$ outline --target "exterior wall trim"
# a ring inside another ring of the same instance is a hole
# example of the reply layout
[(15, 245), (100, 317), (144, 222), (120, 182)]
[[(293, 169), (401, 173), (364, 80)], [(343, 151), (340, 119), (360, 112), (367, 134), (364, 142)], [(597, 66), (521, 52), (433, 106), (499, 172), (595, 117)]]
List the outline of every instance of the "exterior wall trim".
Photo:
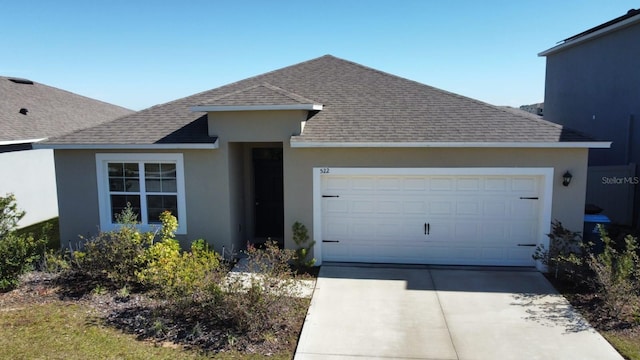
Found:
[(633, 24), (640, 21), (640, 14), (635, 16), (627, 19), (607, 27), (594, 32), (572, 40), (564, 42), (551, 48), (541, 52), (537, 54), (540, 57), (548, 56), (571, 47), (578, 45), (590, 40), (607, 34), (618, 30)]
[(311, 111), (323, 109), (323, 105), (312, 103), (310, 104), (301, 104), (279, 105), (244, 105), (232, 106), (206, 105), (194, 106), (189, 109), (193, 112), (214, 112), (247, 111), (292, 110), (309, 110)]
[(219, 149), (218, 139), (212, 143), (180, 143), (158, 144), (34, 144), (33, 147), (39, 149), (75, 150), (112, 150), (110, 149), (137, 150), (141, 149), (148, 150), (180, 149)]
[(47, 139), (45, 138), (38, 138), (34, 139), (14, 140), (0, 141), (0, 146), (8, 145), (25, 144), (32, 143), (36, 143)]
[(291, 138), (290, 142), (291, 148), (378, 148), (382, 147), (397, 148), (425, 148), (429, 147), (438, 148), (610, 148), (612, 142), (603, 141), (583, 142), (317, 142), (297, 141)]

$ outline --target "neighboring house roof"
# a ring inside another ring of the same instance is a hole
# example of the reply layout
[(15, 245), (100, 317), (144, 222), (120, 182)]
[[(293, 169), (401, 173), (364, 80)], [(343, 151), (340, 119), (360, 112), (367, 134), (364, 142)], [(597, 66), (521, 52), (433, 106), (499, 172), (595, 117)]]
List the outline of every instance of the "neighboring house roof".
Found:
[(89, 127), (133, 113), (133, 111), (117, 106), (28, 80), (23, 79), (0, 76), (0, 144), (23, 143), (30, 143), (40, 139), (58, 136)]
[[(514, 113), (498, 107), (422, 84), (328, 55), (150, 108), (116, 120), (51, 140), (49, 146), (68, 147), (124, 147), (128, 144), (138, 146), (165, 145), (181, 143), (213, 143), (217, 139), (206, 136), (206, 114), (191, 110), (208, 111), (270, 109), (273, 105), (312, 110), (301, 135), (291, 137), (292, 146), (330, 146), (344, 144), (351, 146), (444, 146), (466, 143), (483, 144), (503, 144), (508, 147), (517, 144), (557, 144), (594, 141), (589, 138), (542, 119)], [(581, 146), (574, 143), (569, 146)]]
[(538, 54), (540, 56), (547, 56), (596, 38), (600, 37), (636, 24), (640, 22), (640, 9), (630, 9), (626, 14), (577, 34), (563, 40), (557, 45)]

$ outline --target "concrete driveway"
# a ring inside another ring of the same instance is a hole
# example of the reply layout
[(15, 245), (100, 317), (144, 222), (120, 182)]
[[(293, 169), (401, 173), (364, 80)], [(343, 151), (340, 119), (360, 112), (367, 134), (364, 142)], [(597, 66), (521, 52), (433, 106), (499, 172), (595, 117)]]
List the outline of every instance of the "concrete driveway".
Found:
[(324, 265), (321, 269), (295, 356), (296, 360), (319, 359), (360, 359), (369, 358), (400, 359), (590, 359), (623, 359), (605, 339), (596, 332), (577, 314), (539, 272), (522, 270), (452, 268), (358, 266)]

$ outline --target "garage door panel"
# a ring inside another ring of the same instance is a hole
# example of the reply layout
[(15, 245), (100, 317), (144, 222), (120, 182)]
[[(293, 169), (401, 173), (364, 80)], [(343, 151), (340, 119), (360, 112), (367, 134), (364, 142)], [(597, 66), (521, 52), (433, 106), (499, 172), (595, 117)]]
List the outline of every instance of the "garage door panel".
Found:
[(457, 200), (455, 204), (456, 206), (456, 214), (461, 215), (481, 215), (480, 208), (481, 208), (478, 200), (472, 201), (474, 200)]
[(402, 177), (382, 177), (377, 179), (377, 189), (384, 192), (399, 192), (403, 190)]
[(430, 181), (430, 185), (429, 188), (431, 192), (437, 192), (450, 191), (454, 189), (454, 179), (451, 177), (432, 177)]
[(325, 199), (323, 202), (323, 210), (328, 214), (344, 214), (348, 213), (349, 207), (349, 202), (343, 199), (332, 198), (330, 199)]
[(404, 177), (403, 180), (403, 189), (408, 192), (415, 192), (422, 193), (427, 189), (428, 185), (428, 179), (424, 177)]
[(513, 199), (510, 203), (511, 212), (510, 213), (510, 217), (515, 218), (529, 218), (537, 216), (538, 210), (538, 205), (539, 200), (523, 199)]
[(512, 179), (512, 188), (511, 186), (512, 191), (521, 192), (527, 192), (536, 193), (537, 191), (538, 182), (536, 177), (516, 177)]
[(375, 202), (372, 200), (359, 199), (357, 200), (351, 200), (349, 203), (349, 213), (354, 214), (367, 214), (374, 213), (376, 209), (375, 208)]
[(428, 211), (428, 203), (424, 200), (407, 200), (402, 203), (403, 209), (403, 214), (410, 215), (419, 215), (424, 216)]
[[(340, 196), (322, 199), (322, 228), (323, 240), (336, 241), (322, 244), (323, 258), (328, 261), (351, 261), (483, 265), (533, 265), (531, 247), (517, 245), (537, 243), (541, 201), (520, 197), (539, 197), (541, 177), (531, 176), (362, 176), (341, 176), (329, 175), (321, 177), (323, 195)], [(425, 234), (425, 224), (429, 224), (429, 234)]]
[(503, 201), (493, 200), (488, 200), (483, 202), (483, 214), (494, 217), (503, 217), (507, 215), (509, 206), (507, 202)]
[(387, 200), (377, 201), (375, 207), (378, 213), (383, 214), (388, 214), (399, 215), (403, 213), (403, 201), (398, 199), (394, 200)]
[(481, 178), (479, 177), (462, 177), (457, 179), (456, 184), (456, 190), (459, 191), (471, 191), (476, 192), (480, 190), (481, 186)]
[(484, 185), (484, 190), (488, 192), (506, 192), (509, 188), (509, 179), (504, 177), (490, 177), (490, 176), (485, 178)]

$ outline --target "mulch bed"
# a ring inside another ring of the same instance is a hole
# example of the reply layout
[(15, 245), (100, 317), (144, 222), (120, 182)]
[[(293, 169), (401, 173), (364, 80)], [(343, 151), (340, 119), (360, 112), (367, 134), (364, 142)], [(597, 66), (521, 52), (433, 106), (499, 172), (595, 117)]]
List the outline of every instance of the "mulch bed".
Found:
[(623, 320), (614, 318), (608, 315), (603, 309), (603, 301), (598, 294), (585, 288), (576, 288), (571, 284), (559, 281), (549, 274), (547, 274), (547, 278), (560, 293), (564, 295), (573, 307), (577, 309), (584, 318), (598, 331), (612, 333), (622, 337), (640, 342), (640, 319), (636, 319), (629, 317)]
[(140, 340), (153, 341), (163, 345), (172, 344), (176, 346), (208, 352), (237, 351), (270, 355), (293, 349), (304, 319), (304, 313), (299, 319), (295, 319), (297, 329), (283, 330), (283, 337), (274, 342), (265, 341), (261, 343), (257, 343), (238, 334), (220, 324), (211, 323), (206, 319), (198, 318), (198, 312), (180, 311), (176, 312), (175, 304), (170, 305), (165, 301), (151, 298), (144, 293), (133, 292), (124, 295), (116, 291), (92, 292), (91, 280), (79, 278), (64, 278), (56, 274), (34, 272), (23, 275), (19, 288), (0, 294), (0, 312), (24, 309), (33, 305), (61, 302), (71, 303), (86, 306), (93, 310), (97, 322), (103, 325), (117, 328), (126, 333), (135, 334)]

